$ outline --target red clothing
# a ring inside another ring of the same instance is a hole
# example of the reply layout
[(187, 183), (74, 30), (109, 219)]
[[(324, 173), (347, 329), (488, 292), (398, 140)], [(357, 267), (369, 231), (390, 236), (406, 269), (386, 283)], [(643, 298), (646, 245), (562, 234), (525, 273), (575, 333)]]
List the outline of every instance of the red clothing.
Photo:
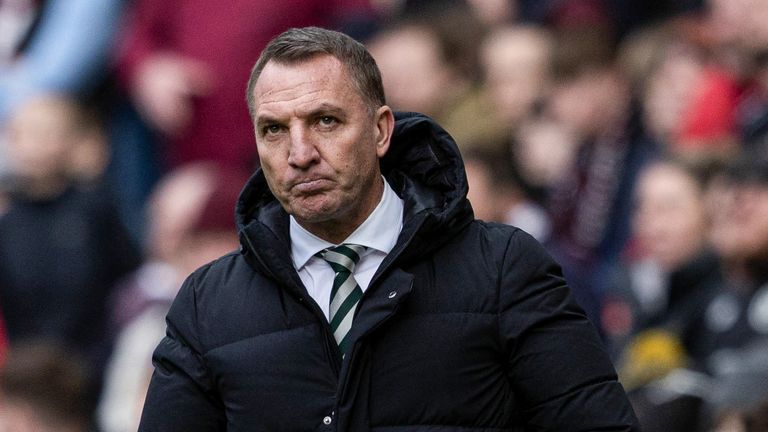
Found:
[(673, 144), (682, 150), (711, 149), (726, 146), (735, 139), (737, 131), (736, 122), (736, 112), (740, 95), (740, 90), (734, 79), (726, 73), (716, 69), (710, 69), (705, 71), (696, 95), (684, 115), (677, 132), (677, 136)]
[(288, 28), (312, 25), (327, 26), (339, 21), (342, 3), (346, 14), (365, 8), (366, 0), (231, 0), (223, 2), (211, 2), (196, 0), (159, 1), (154, 0), (136, 0), (119, 51), (118, 67), (120, 76), (128, 86), (133, 82), (138, 66), (149, 56), (159, 53), (172, 53), (201, 61), (209, 67), (214, 83), (209, 94), (196, 100), (192, 121), (180, 135), (169, 140), (167, 149), (169, 162), (173, 166), (196, 160), (212, 160), (228, 166), (238, 166), (252, 171), (257, 161), (256, 148), (245, 101), (245, 90), (250, 71), (261, 51), (271, 38)]

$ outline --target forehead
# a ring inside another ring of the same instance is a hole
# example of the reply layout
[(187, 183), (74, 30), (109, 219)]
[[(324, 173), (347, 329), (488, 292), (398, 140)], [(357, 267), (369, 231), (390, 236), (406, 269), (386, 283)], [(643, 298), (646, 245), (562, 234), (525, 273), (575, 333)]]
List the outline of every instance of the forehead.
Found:
[(702, 194), (695, 179), (689, 174), (682, 169), (673, 165), (663, 164), (652, 166), (644, 171), (641, 175), (638, 183), (637, 194), (641, 197), (647, 198), (660, 197), (667, 197), (673, 195), (678, 198), (687, 197), (696, 197)]
[(508, 29), (498, 31), (496, 34), (492, 35), (482, 47), (482, 57), (485, 63), (523, 61), (521, 60), (536, 61), (542, 61), (546, 58), (547, 43), (544, 35), (537, 34), (534, 30), (522, 29)]
[(261, 73), (254, 87), (254, 100), (257, 113), (262, 110), (272, 108), (278, 105), (300, 105), (319, 101), (345, 103), (362, 102), (362, 98), (356, 90), (351, 78), (341, 61), (330, 55), (319, 55), (294, 63), (281, 63), (273, 61), (268, 62)]

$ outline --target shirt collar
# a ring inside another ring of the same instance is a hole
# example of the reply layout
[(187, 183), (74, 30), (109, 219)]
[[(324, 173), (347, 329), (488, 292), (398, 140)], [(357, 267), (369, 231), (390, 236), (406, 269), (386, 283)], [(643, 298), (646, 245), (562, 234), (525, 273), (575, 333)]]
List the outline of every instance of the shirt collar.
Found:
[[(384, 178), (384, 190), (380, 201), (377, 206), (364, 222), (342, 243), (358, 244), (387, 254), (391, 251), (396, 242), (402, 227), (403, 209), (403, 202), (394, 192)], [(335, 245), (316, 236), (300, 226), (293, 216), (290, 216), (290, 227), (291, 251), (294, 267), (298, 270), (305, 266), (310, 259), (318, 252)]]

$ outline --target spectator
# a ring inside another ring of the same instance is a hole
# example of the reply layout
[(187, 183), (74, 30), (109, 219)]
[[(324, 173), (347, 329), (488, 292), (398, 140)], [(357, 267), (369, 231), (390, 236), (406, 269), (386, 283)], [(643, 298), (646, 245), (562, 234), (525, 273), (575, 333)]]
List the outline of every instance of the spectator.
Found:
[(537, 115), (525, 119), (514, 134), (514, 139), (511, 144), (512, 157), (518, 167), (523, 181), (531, 189), (530, 193), (532, 198), (541, 203), (546, 203), (550, 193), (564, 180), (564, 176), (575, 163), (576, 153), (579, 147), (578, 137), (564, 124), (544, 115)]
[[(703, 321), (703, 309), (722, 282), (719, 261), (707, 241), (708, 221), (705, 202), (704, 178), (692, 167), (676, 160), (660, 160), (643, 169), (638, 180), (633, 224), (634, 252), (627, 258), (625, 280), (606, 294), (604, 305), (604, 329), (616, 352), (620, 352), (627, 341), (634, 342), (631, 338), (649, 329), (662, 329), (680, 342), (684, 355), (701, 362), (698, 333)], [(637, 386), (655, 373), (641, 368), (657, 366), (629, 362), (625, 366), (625, 385)]]
[(728, 258), (726, 289), (708, 305), (706, 325), (701, 339), (707, 341), (710, 348), (707, 367), (714, 375), (732, 369), (746, 358), (738, 356), (739, 349), (746, 349), (754, 342), (764, 340), (768, 325), (768, 316), (762, 306), (768, 298), (768, 225), (766, 215), (768, 211), (768, 161), (765, 153), (746, 153), (734, 166), (730, 179), (733, 193), (730, 207), (726, 209), (728, 218), (721, 217), (717, 220), (732, 225), (730, 241), (725, 241), (721, 232), (715, 237), (717, 246)]
[(467, 151), (463, 156), (469, 187), (468, 199), (470, 200), (476, 218), (483, 220), (509, 224), (520, 228), (540, 240), (545, 239), (548, 234), (549, 221), (545, 212), (538, 204), (528, 198), (525, 187), (520, 179), (512, 160), (511, 155), (493, 151), (476, 149)]
[[(4, 125), (11, 113), (28, 98), (52, 92), (88, 95), (94, 92), (105, 80), (108, 57), (123, 2), (119, 0), (96, 1), (90, 0), (14, 0), (0, 2), (0, 102), (0, 129)], [(0, 178), (8, 174), (6, 142), (0, 138)]]
[(695, 31), (702, 26), (694, 20), (649, 29), (633, 36), (628, 50), (648, 50), (646, 65), (634, 71), (635, 75), (644, 74), (638, 85), (643, 105), (643, 119), (648, 133), (658, 144), (681, 157), (694, 160), (722, 159), (734, 153), (737, 147), (736, 110), (740, 91), (734, 78), (721, 67), (713, 63), (706, 46), (696, 40)]
[(137, 428), (151, 372), (151, 353), (164, 334), (166, 313), (184, 277), (195, 269), (238, 247), (232, 213), (238, 193), (248, 176), (223, 170), (210, 163), (196, 163), (180, 167), (168, 174), (161, 180), (151, 198), (149, 209), (150, 231), (148, 242), (148, 261), (122, 284), (115, 311), (114, 317), (120, 330), (116, 340), (115, 350), (108, 366), (104, 396), (100, 404), (99, 415), (102, 430), (106, 432), (133, 431)]
[(768, 47), (768, 32), (763, 24), (768, 17), (768, 5), (762, 0), (707, 0), (710, 35), (717, 49), (718, 60), (735, 76), (739, 78), (742, 90), (736, 116), (736, 122), (741, 142), (748, 147), (758, 147), (768, 134)]
[(493, 107), (487, 97), (476, 85), (477, 71), (476, 47), (482, 37), (482, 29), (467, 9), (450, 9), (398, 23), (383, 30), (366, 43), (382, 72), (384, 91), (395, 110), (423, 112), (440, 122), (454, 138), (461, 149), (466, 149), (477, 143), (500, 143), (505, 137), (504, 129), (496, 118)]
[(634, 114), (629, 85), (614, 63), (615, 48), (608, 27), (592, 24), (558, 31), (554, 62), (554, 83), (552, 93), (545, 108), (545, 114), (574, 133), (578, 144), (571, 164), (565, 169), (549, 197), (548, 209), (552, 218), (552, 236), (546, 245), (562, 264), (567, 278), (573, 282), (574, 291), (594, 300), (592, 306), (582, 303), (590, 316), (597, 323), (599, 319), (599, 301), (606, 284), (605, 272), (614, 265), (629, 236), (632, 191), (637, 171), (646, 161), (649, 151)]
[(768, 396), (764, 383), (768, 376), (768, 317), (765, 306), (768, 295), (768, 230), (765, 215), (768, 210), (768, 164), (765, 153), (752, 153), (746, 152), (734, 163), (727, 177), (720, 177), (713, 186), (711, 198), (716, 198), (713, 216), (712, 242), (723, 257), (725, 279), (723, 284), (702, 308), (704, 318), (697, 334), (697, 344), (702, 348), (703, 368), (713, 379), (712, 391), (706, 399), (709, 414), (717, 418), (722, 414), (746, 409)]
[(23, 343), (13, 348), (9, 354), (7, 361), (0, 371), (0, 425), (5, 430), (13, 432), (85, 432), (89, 430), (92, 412), (89, 399), (89, 375), (85, 369), (85, 364), (74, 354), (54, 343), (42, 341)]
[(522, 121), (539, 107), (548, 94), (551, 83), (551, 69), (553, 42), (551, 35), (541, 27), (529, 25), (525, 26), (510, 26), (498, 28), (488, 35), (480, 48), (482, 65), (485, 77), (485, 86), (494, 107), (494, 112), (507, 131), (516, 130)]
[(13, 176), (7, 211), (0, 218), (0, 304), (5, 319), (11, 348), (27, 338), (46, 337), (83, 354), (92, 373), (98, 375), (108, 354), (109, 344), (106, 303), (116, 280), (136, 267), (140, 256), (126, 235), (104, 189), (93, 183), (83, 185), (74, 180), (72, 154), (93, 131), (77, 102), (63, 96), (47, 96), (29, 101), (14, 113), (8, 127), (10, 159)]

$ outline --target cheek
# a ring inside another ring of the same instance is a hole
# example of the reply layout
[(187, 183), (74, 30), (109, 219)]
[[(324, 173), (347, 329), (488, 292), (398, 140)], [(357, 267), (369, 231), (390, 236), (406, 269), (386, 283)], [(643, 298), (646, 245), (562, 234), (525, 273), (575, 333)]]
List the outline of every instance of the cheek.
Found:
[(372, 173), (378, 163), (378, 158), (376, 155), (375, 143), (370, 137), (364, 137), (356, 136), (353, 138), (342, 140), (350, 144), (339, 146), (334, 146), (332, 150), (324, 157), (322, 157), (324, 163), (328, 164), (333, 170), (350, 183), (358, 183), (357, 179), (364, 178)]
[(370, 177), (374, 176), (376, 168), (378, 167), (378, 159), (374, 153), (348, 163), (348, 168), (352, 172), (354, 177), (364, 180)]
[(283, 197), (286, 195), (285, 188), (281, 186), (283, 182), (278, 174), (282, 171), (269, 164), (262, 160), (261, 164), (261, 168), (267, 182), (268, 187), (279, 201), (283, 201)]
[(268, 180), (276, 177), (285, 170), (284, 165), (287, 165), (287, 157), (283, 157), (276, 149), (272, 149), (265, 146), (258, 146), (258, 154), (261, 168)]

